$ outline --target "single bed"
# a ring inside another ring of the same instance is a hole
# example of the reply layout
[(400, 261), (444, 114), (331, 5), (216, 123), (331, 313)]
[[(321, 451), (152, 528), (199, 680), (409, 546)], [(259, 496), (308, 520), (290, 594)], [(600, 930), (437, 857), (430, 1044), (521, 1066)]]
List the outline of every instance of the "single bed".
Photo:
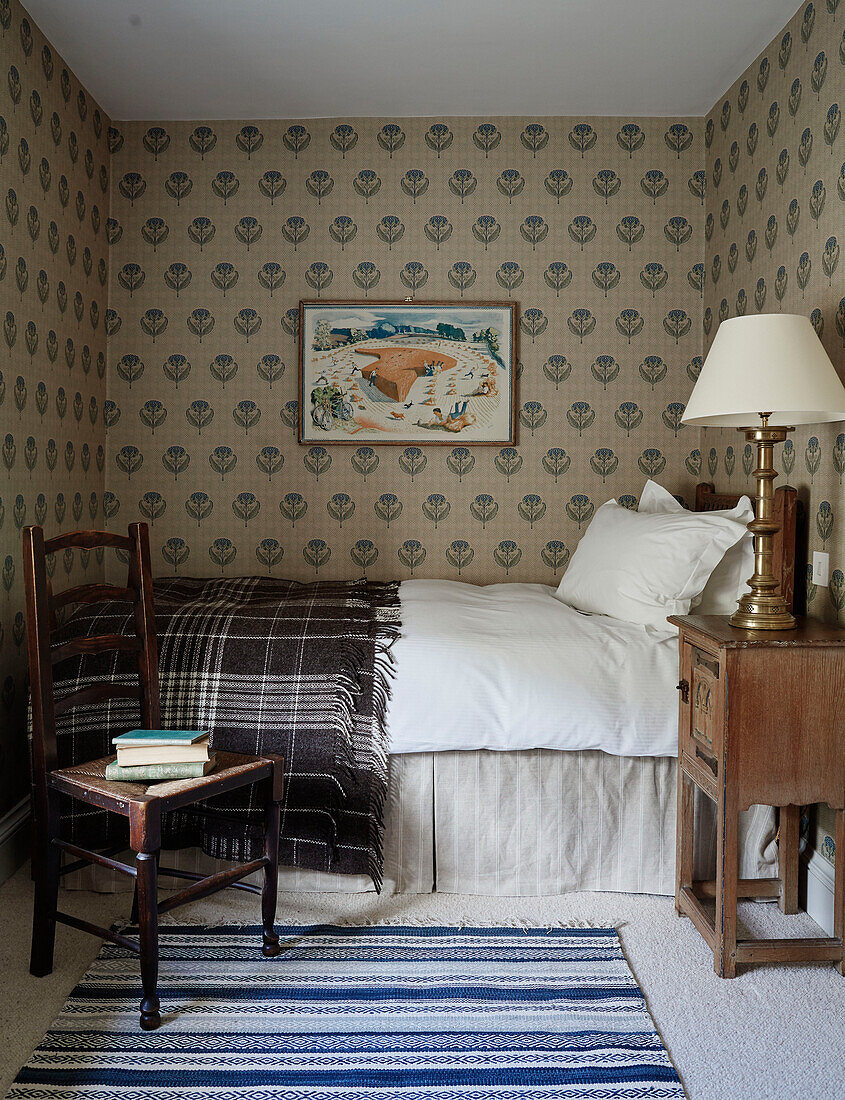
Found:
[[(416, 580), (401, 584), (402, 636), (395, 644), (396, 672), (388, 714), (390, 781), (386, 814), (384, 888), (396, 892), (451, 892), (505, 895), (557, 894), (573, 890), (609, 890), (669, 894), (674, 891), (677, 633), (577, 612), (554, 598), (554, 590), (545, 585), (511, 583), (479, 587), (456, 581)], [(776, 815), (770, 807), (753, 807), (741, 816), (740, 876), (767, 877), (776, 874)], [(776, 510), (783, 529), (777, 541), (775, 566), (789, 604), (793, 603), (797, 493), (787, 486), (776, 493)], [(373, 888), (368, 878), (286, 868), (280, 874), (281, 889), (359, 891)], [(712, 809), (704, 799), (697, 806), (699, 876), (707, 879), (716, 852)], [(712, 485), (702, 484), (696, 490), (696, 511), (732, 508), (739, 495), (715, 494)], [(81, 871), (73, 885), (110, 889), (107, 872)], [(193, 849), (174, 856), (187, 869), (205, 869), (211, 861)]]

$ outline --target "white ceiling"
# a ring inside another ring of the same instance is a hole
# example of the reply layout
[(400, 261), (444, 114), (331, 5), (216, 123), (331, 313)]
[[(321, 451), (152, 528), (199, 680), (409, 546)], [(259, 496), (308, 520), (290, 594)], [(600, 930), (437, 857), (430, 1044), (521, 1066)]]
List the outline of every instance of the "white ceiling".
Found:
[(703, 115), (786, 23), (796, 9), (796, 0), (23, 0), (30, 13), (79, 78), (114, 120), (311, 118), (343, 116), (532, 115)]

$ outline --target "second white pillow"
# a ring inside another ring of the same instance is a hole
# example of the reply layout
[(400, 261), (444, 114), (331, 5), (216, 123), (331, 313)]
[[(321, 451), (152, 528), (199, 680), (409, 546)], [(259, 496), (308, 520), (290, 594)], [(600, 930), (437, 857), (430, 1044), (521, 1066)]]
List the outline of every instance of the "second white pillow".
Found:
[[(754, 571), (754, 559), (753, 538), (747, 530), (745, 535), (735, 546), (728, 550), (713, 571), (701, 595), (693, 600), (691, 607), (699, 615), (731, 615), (736, 609), (737, 603), (742, 594), (749, 590), (747, 582)], [(669, 491), (652, 480), (648, 480), (643, 489), (639, 503), (639, 511), (651, 513), (678, 513), (686, 510)], [(741, 496), (734, 509), (729, 509), (697, 513), (703, 516), (721, 516), (746, 525), (755, 517), (753, 507), (748, 496)]]
[(703, 590), (711, 574), (729, 549), (739, 542), (745, 532), (744, 525), (732, 519), (681, 509), (680, 513), (647, 513), (628, 510), (612, 499), (599, 508), (576, 549), (556, 593), (557, 598), (579, 610), (613, 617), (624, 621), (665, 629), (667, 615), (688, 614), (692, 602)]

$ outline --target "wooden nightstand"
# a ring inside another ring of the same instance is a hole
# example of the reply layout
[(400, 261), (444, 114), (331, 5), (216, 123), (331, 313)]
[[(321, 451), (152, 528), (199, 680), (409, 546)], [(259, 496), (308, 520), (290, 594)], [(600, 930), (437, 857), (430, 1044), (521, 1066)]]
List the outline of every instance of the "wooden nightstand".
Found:
[[(831, 960), (845, 974), (845, 630), (802, 619), (794, 631), (749, 631), (731, 627), (726, 616), (687, 616), (668, 619), (679, 628), (680, 653), (676, 910), (690, 918), (713, 951), (715, 972), (723, 977), (734, 977), (737, 963)], [(737, 941), (737, 897), (778, 897), (782, 912), (797, 912), (799, 806), (824, 801), (837, 811), (834, 937), (824, 938)], [(755, 803), (780, 807), (779, 879), (738, 880), (738, 813)], [(717, 804), (717, 861), (715, 881), (693, 882), (693, 784)], [(703, 899), (715, 899), (715, 919), (711, 918)]]

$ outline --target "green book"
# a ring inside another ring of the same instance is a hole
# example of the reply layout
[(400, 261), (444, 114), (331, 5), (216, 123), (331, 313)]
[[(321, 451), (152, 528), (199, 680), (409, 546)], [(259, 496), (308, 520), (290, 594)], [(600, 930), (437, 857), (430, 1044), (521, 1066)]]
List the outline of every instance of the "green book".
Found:
[(187, 746), (209, 736), (208, 731), (186, 730), (159, 730), (133, 729), (112, 739), (112, 743), (119, 748), (174, 746)]
[(215, 755), (212, 751), (208, 760), (192, 763), (153, 764), (127, 767), (120, 767), (115, 760), (106, 766), (105, 779), (128, 782), (153, 782), (201, 777), (211, 772), (215, 765)]

